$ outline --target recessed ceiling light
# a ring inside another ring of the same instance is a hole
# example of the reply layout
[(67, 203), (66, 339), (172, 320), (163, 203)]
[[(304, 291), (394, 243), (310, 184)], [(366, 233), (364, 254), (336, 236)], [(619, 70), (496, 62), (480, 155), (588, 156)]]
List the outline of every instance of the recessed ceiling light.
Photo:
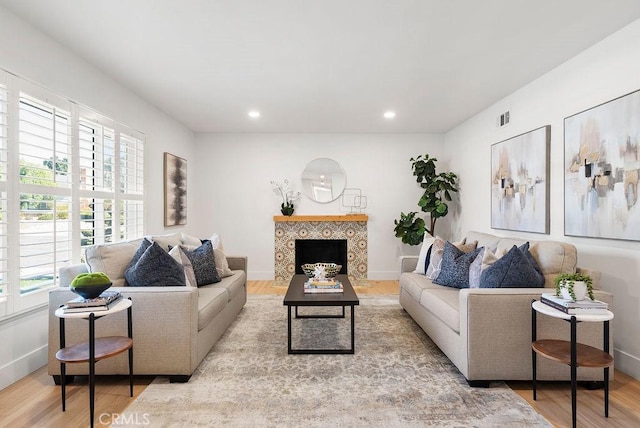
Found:
[(387, 111), (384, 113), (384, 117), (387, 119), (391, 119), (395, 118), (396, 114), (394, 111)]
[(253, 111), (249, 111), (248, 116), (252, 118), (259, 118), (260, 116), (260, 112), (255, 110), (251, 110)]

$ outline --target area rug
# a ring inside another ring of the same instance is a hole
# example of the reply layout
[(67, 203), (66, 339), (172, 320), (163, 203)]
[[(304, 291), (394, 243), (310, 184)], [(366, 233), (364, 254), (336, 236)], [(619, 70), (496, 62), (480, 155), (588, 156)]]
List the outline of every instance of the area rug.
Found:
[[(460, 373), (400, 306), (396, 296), (362, 297), (355, 311), (356, 338), (355, 355), (287, 355), (287, 319), (281, 296), (256, 296), (252, 295), (240, 315), (196, 370), (188, 383), (171, 385), (165, 377), (157, 377), (126, 410), (120, 421), (136, 424), (143, 420), (153, 427), (409, 427), (426, 426), (449, 427), (545, 427), (552, 426), (520, 397), (501, 382), (493, 383), (490, 388), (470, 388)], [(294, 347), (349, 347), (349, 308), (344, 319), (293, 319)], [(326, 313), (331, 308), (300, 308), (301, 313)]]

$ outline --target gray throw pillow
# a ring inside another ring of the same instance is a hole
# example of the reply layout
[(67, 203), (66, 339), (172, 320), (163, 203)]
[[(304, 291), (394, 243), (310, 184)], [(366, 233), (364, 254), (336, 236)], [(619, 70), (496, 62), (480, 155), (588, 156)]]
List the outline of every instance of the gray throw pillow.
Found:
[(524, 252), (514, 245), (508, 252), (489, 267), (481, 273), (480, 288), (537, 288), (544, 286), (544, 276), (533, 266)]
[(125, 278), (129, 286), (186, 286), (184, 268), (156, 243), (150, 243), (145, 239), (142, 243), (131, 262), (125, 271)]
[(483, 248), (483, 246), (467, 253), (464, 252), (449, 242), (445, 242), (444, 250), (442, 257), (441, 270), (437, 278), (432, 280), (435, 284), (457, 288), (469, 288), (469, 267)]
[(199, 247), (195, 249), (190, 249), (184, 248), (184, 252), (191, 262), (195, 274), (197, 285), (198, 287), (222, 281), (216, 268), (213, 246), (211, 241), (207, 240)]

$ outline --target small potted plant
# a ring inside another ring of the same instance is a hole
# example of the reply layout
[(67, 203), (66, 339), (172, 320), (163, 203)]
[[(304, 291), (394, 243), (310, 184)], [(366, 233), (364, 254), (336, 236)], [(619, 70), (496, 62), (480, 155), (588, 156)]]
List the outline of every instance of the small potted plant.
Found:
[(567, 300), (576, 301), (583, 300), (587, 294), (591, 300), (594, 300), (593, 289), (593, 282), (591, 276), (577, 272), (572, 274), (564, 273), (559, 275), (554, 279), (555, 291), (555, 296), (561, 296)]

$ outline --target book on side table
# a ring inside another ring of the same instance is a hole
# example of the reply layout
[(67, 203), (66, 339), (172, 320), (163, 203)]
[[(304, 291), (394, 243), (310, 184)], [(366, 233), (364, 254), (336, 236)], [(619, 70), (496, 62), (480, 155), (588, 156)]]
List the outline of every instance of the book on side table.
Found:
[(541, 296), (540, 301), (554, 308), (570, 315), (587, 314), (599, 315), (608, 313), (608, 303), (597, 300), (585, 299), (581, 301), (568, 301), (552, 293), (543, 293)]
[(80, 296), (67, 302), (63, 307), (65, 313), (85, 312), (92, 311), (106, 311), (116, 303), (117, 303), (122, 296), (120, 292), (113, 290), (107, 290), (100, 294), (97, 298), (91, 299), (86, 299)]

